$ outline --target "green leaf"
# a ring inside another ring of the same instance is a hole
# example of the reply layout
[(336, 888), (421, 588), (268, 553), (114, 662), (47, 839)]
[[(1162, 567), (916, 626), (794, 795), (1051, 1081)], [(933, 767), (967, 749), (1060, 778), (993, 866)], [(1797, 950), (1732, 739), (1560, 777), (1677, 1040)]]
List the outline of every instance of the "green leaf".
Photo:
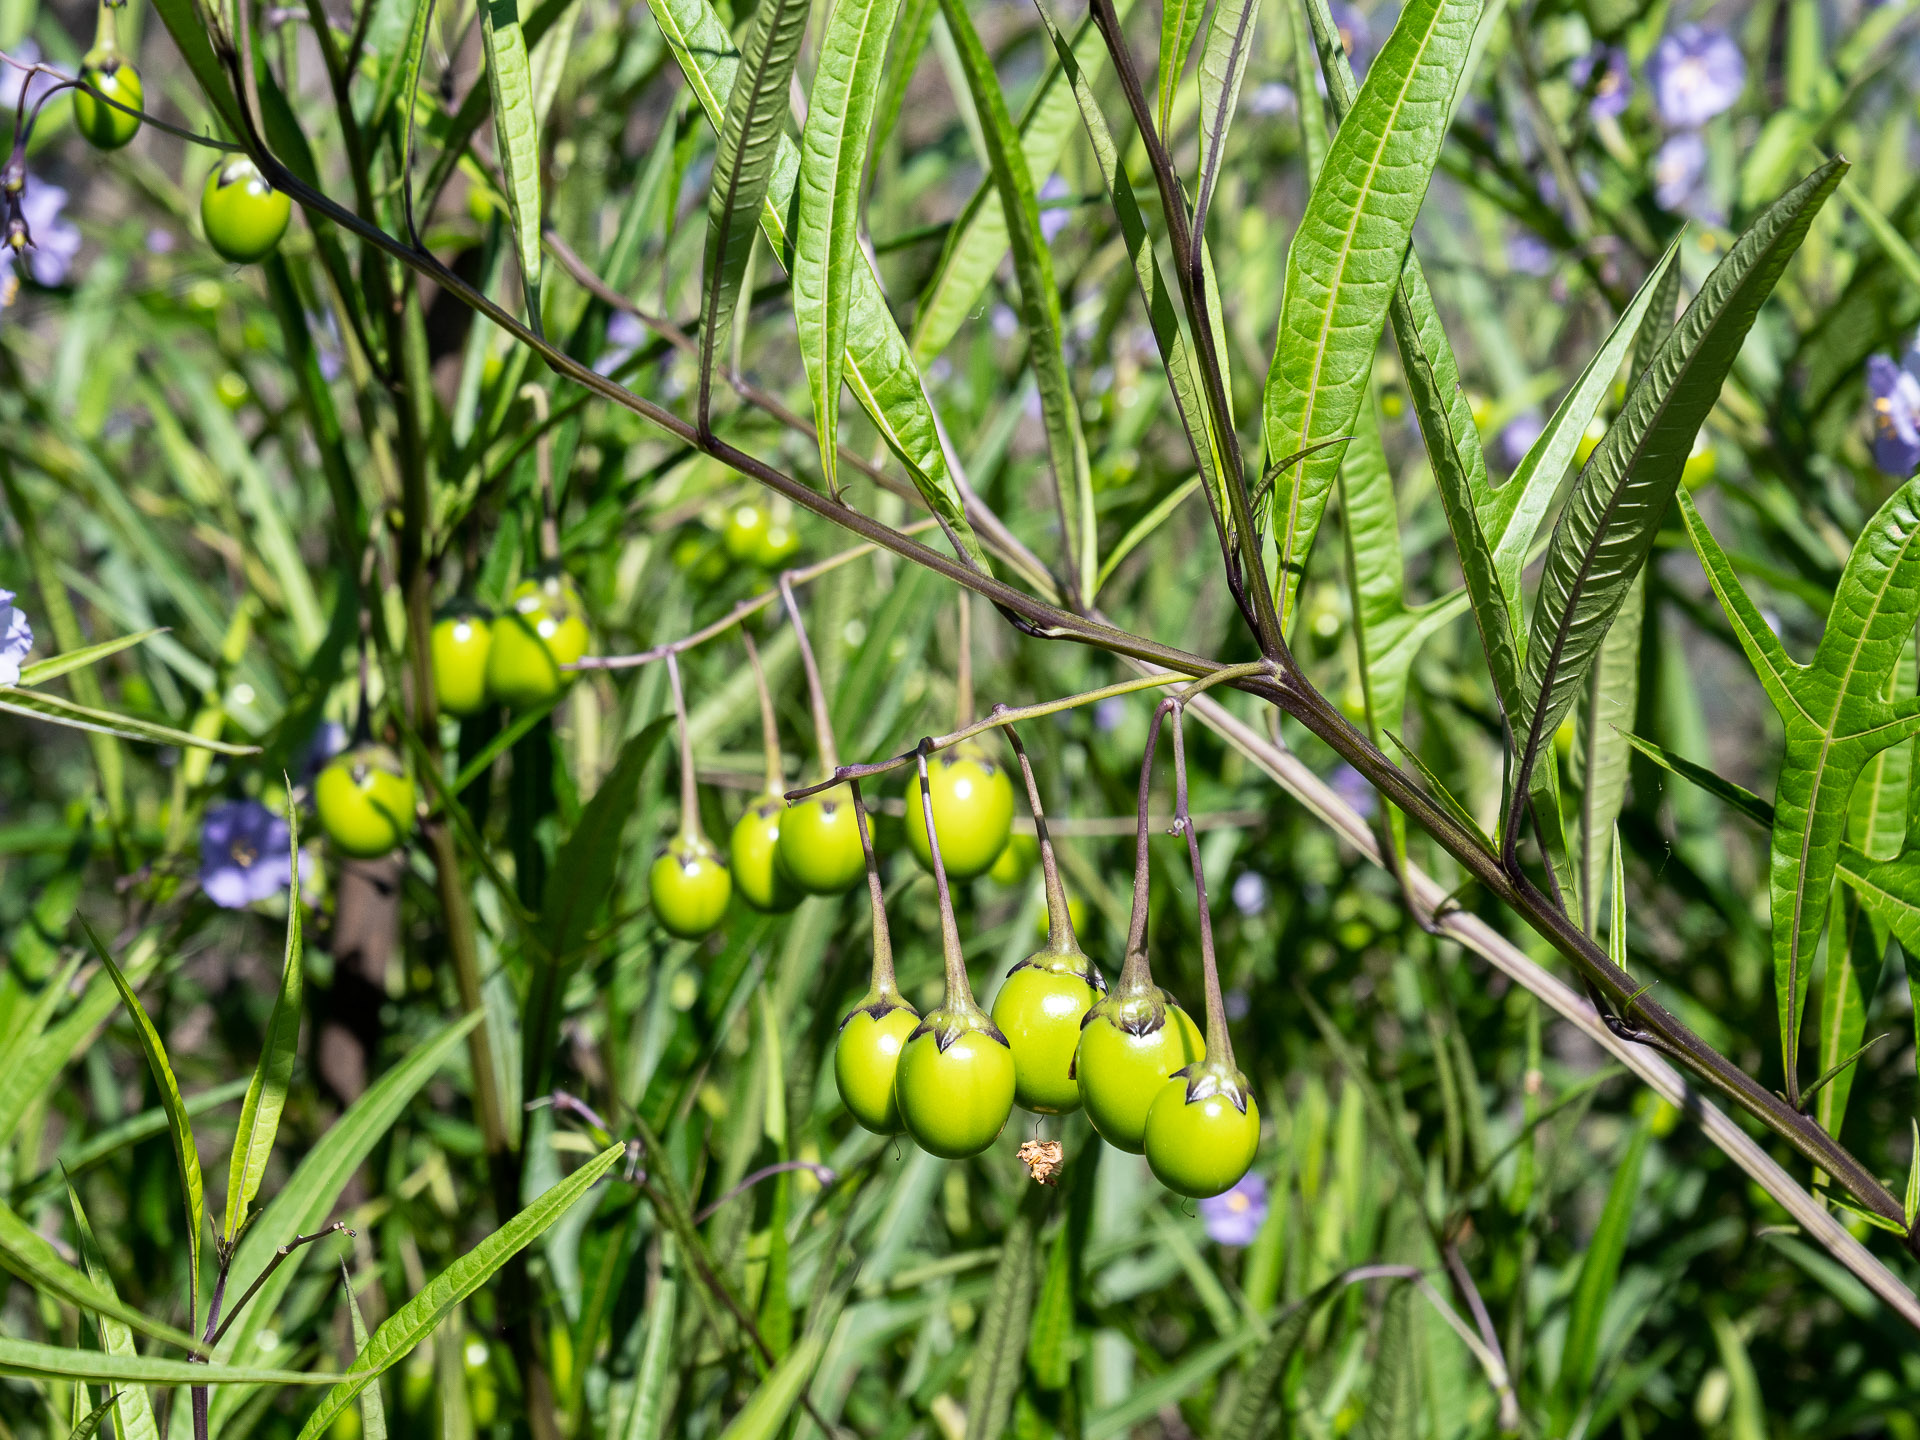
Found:
[[(242, 1237), (229, 1271), (241, 1293), (261, 1275), (278, 1247), (297, 1234), (312, 1233), (326, 1221), (349, 1182), (410, 1103), (482, 1018), (478, 1011), (450, 1023), (385, 1073), (326, 1130)], [(282, 1297), (297, 1275), (299, 1267), (288, 1262), (265, 1279), (249, 1308), (241, 1314), (216, 1349), (216, 1357), (228, 1360), (251, 1353), (261, 1332), (268, 1329)], [(216, 1434), (224, 1406), (216, 1396), (214, 1413)], [(233, 1405), (245, 1397), (234, 1391)]]
[[(119, 1392), (100, 1408), (103, 1413), (115, 1400), (115, 1440), (158, 1440), (159, 1432), (149, 1396), (143, 1387), (131, 1386)], [(82, 1261), (89, 1278), (103, 1292), (118, 1297), (110, 1274), (77, 1192), (69, 1185), (68, 1190)], [(96, 1313), (96, 1321), (102, 1352), (119, 1357), (135, 1357), (138, 1353), (131, 1327), (104, 1314)]]
[(719, 135), (708, 207), (701, 335), (699, 413), (704, 424), (709, 410), (712, 377), (716, 359), (731, 341), (736, 303), (753, 244), (757, 219), (764, 203), (789, 103), (789, 86), (810, 11), (806, 0), (772, 0), (756, 8)]
[[(363, 130), (375, 130), (384, 123), (386, 115), (400, 97), (406, 96), (408, 109), (401, 110), (402, 126), (415, 96), (432, 0), (387, 0), (369, 28), (367, 50), (378, 68), (380, 82), (372, 100), (359, 117)], [(405, 27), (381, 23), (404, 7), (408, 18)]]
[(226, 72), (215, 55), (208, 26), (194, 0), (154, 0), (154, 7), (186, 63), (195, 81), (223, 123), (229, 136), (245, 134)]
[(1916, 1220), (1920, 1218), (1920, 1121), (1910, 1119), (1913, 1140), (1910, 1164), (1903, 1205), (1903, 1213), (1908, 1229), (1912, 1228)]
[(966, 1440), (994, 1440), (1007, 1433), (1014, 1399), (1020, 1388), (1036, 1284), (1036, 1242), (1040, 1221), (1053, 1193), (1052, 1188), (1029, 1184), (1014, 1216), (1002, 1237), (999, 1258), (975, 1340), (966, 1400)]
[[(376, 1382), (367, 1385), (360, 1396), (360, 1405), (363, 1440), (387, 1440), (388, 1432), (380, 1385)], [(341, 1272), (356, 1358), (367, 1351), (369, 1338), (364, 1319), (354, 1291), (350, 1275), (342, 1259)]]
[(1171, 134), (1173, 107), (1188, 56), (1206, 10), (1203, 0), (1163, 0), (1162, 10), (1155, 123), (1161, 138)]
[(1059, 297), (1050, 250), (1040, 231), (1038, 203), (1032, 179), (991, 61), (962, 0), (942, 0), (942, 10), (951, 31), (982, 127), (990, 167), (1006, 219), (1028, 342), (1028, 358), (1037, 382), (1062, 531), (1062, 542), (1074, 579), (1070, 589), (1078, 595), (1091, 594), (1098, 572), (1097, 538), (1090, 466), (1079, 411), (1064, 358)]
[(166, 627), (156, 627), (47, 658), (22, 667), (17, 684), (22, 687), (34, 686), (94, 663), (136, 645), (157, 634), (165, 633)]
[(44, 1293), (92, 1314), (109, 1317), (119, 1324), (190, 1351), (201, 1348), (193, 1336), (149, 1317), (120, 1301), (117, 1296), (65, 1262), (51, 1244), (9, 1207), (0, 1203), (0, 1267)]
[(660, 1238), (661, 1276), (643, 1320), (644, 1329), (640, 1358), (636, 1369), (633, 1400), (623, 1440), (662, 1440), (666, 1433), (667, 1408), (672, 1390), (670, 1379), (674, 1364), (674, 1337), (678, 1314), (679, 1288), (676, 1241), (670, 1233)]
[(334, 1382), (337, 1376), (261, 1368), (239, 1368), (136, 1356), (117, 1356), (89, 1350), (69, 1349), (0, 1335), (0, 1375), (37, 1380), (83, 1380), (178, 1386), (200, 1386), (241, 1384), (314, 1385)]
[[(934, 16), (937, 12), (937, 0), (903, 0), (903, 5), (889, 53), (885, 81), (876, 110), (871, 148), (876, 156), (882, 151), (898, 122), (908, 90), (932, 33)], [(976, 193), (976, 197), (991, 187), (984, 185)]]
[[(1456, 84), (1465, 66), (1479, 0), (1409, 0), (1334, 139), (1289, 251), (1279, 334), (1264, 393), (1265, 446), (1270, 460), (1351, 431), (1392, 295), (1397, 290), (1413, 226), (1439, 153)], [(1277, 553), (1276, 600), (1285, 625), (1340, 463), (1337, 448), (1312, 457), (1277, 481), (1273, 509)]]
[(187, 1228), (186, 1241), (189, 1271), (189, 1315), (196, 1317), (202, 1233), (205, 1225), (203, 1181), (190, 1120), (163, 1043), (127, 979), (90, 926), (84, 920), (80, 923), (92, 950), (109, 973), (134, 1027), (166, 1112), (182, 1190)]
[[(955, 220), (932, 275), (919, 294), (911, 336), (914, 359), (923, 367), (944, 351), (961, 326), (975, 311), (1009, 247), (1008, 230), (997, 181), (988, 173)], [(1043, 184), (1058, 162), (1077, 112), (1073, 84), (1061, 83), (1067, 72), (1057, 56), (1044, 70), (1018, 121), (1020, 148), (1035, 186)], [(1075, 71), (1085, 76), (1096, 73), (1106, 54), (1097, 29), (1089, 19), (1080, 26), (1071, 49)], [(1134, 0), (1116, 0), (1116, 11), (1124, 22)]]
[(1638, 701), (1639, 667), (1646, 584), (1644, 572), (1634, 581), (1592, 669), (1579, 718), (1576, 752), (1581, 784), (1578, 845), (1582, 874), (1579, 893), (1584, 907), (1583, 926), (1591, 934), (1596, 933), (1603, 874), (1615, 825), (1622, 808), (1629, 771), (1630, 747), (1628, 740)]
[(542, 328), (540, 301), (542, 209), (539, 164), (539, 124), (532, 78), (531, 58), (518, 0), (479, 0), (487, 75), (494, 125), (497, 157), (504, 178), (530, 325), (538, 334)]
[(1220, 1440), (1254, 1440), (1265, 1432), (1264, 1423), (1280, 1386), (1311, 1325), (1324, 1303), (1343, 1288), (1343, 1281), (1337, 1276), (1286, 1309), (1273, 1326), (1272, 1332), (1247, 1369), (1239, 1397), (1225, 1426), (1219, 1432)]
[[(72, 1429), (69, 1440), (91, 1440), (98, 1432), (109, 1410), (113, 1409), (115, 1403), (119, 1396), (119, 1392), (113, 1392), (97, 1406), (88, 1411)], [(79, 1401), (78, 1391), (75, 1399)]]
[(1785, 750), (1774, 801), (1770, 871), (1774, 975), (1788, 1097), (1797, 1104), (1800, 1086), (1794, 1063), (1815, 950), (1826, 922), (1832, 881), (1849, 821), (1851, 797), (1871, 757), (1920, 733), (1920, 705), (1907, 698), (1895, 704), (1890, 692), (1920, 613), (1920, 482), (1910, 482), (1896, 491), (1869, 521), (1849, 557), (1812, 664), (1802, 666), (1788, 657), (1747, 596), (1688, 496), (1682, 496), (1682, 517), (1721, 605), (1785, 726)]
[(721, 1440), (771, 1440), (781, 1433), (796, 1410), (824, 1350), (824, 1336), (810, 1332), (765, 1376), (747, 1403), (722, 1432)]
[[(1211, 12), (1199, 66), (1201, 145), (1201, 168), (1194, 206), (1193, 234), (1203, 242), (1206, 220), (1224, 157), (1227, 136), (1236, 111), (1249, 58), (1261, 0), (1218, 0)], [(1218, 295), (1208, 294), (1209, 312), (1218, 315)], [(1165, 10), (1172, 11), (1182, 0), (1165, 0)], [(1184, 0), (1197, 14), (1200, 0)], [(1180, 48), (1182, 57), (1191, 41), (1190, 34)], [(1163, 65), (1166, 52), (1163, 33)]]
[(1581, 1262), (1569, 1310), (1568, 1327), (1560, 1365), (1558, 1388), (1563, 1406), (1570, 1412), (1587, 1399), (1598, 1371), (1605, 1306), (1616, 1288), (1640, 1188), (1643, 1163), (1652, 1134), (1651, 1117), (1643, 1117), (1634, 1127), (1613, 1177), (1602, 1213)]
[(78, 730), (179, 747), (197, 748), (220, 754), (238, 756), (259, 754), (259, 747), (235, 744), (200, 736), (108, 710), (92, 708), (56, 696), (10, 687), (0, 687), (0, 711), (42, 720)]
[[(991, 569), (965, 516), (960, 495), (948, 468), (921, 377), (893, 319), (869, 260), (855, 248), (846, 331), (846, 379), (884, 441), (907, 470), (924, 501), (961, 552), (983, 569)], [(739, 63), (730, 37), (708, 0), (647, 0), (658, 25), (712, 126), (720, 128)], [(785, 135), (780, 138), (762, 221), (763, 232), (791, 273), (795, 261), (788, 227), (798, 182), (801, 155)]]
[[(1085, 70), (1043, 3), (1037, 6), (1082, 117), (1135, 272), (1136, 280), (1189, 447), (1216, 517), (1226, 513), (1227, 498), (1224, 486), (1224, 453), (1216, 433), (1211, 409), (1202, 396), (1189, 342), (1159, 264), (1150, 233)], [(1095, 592), (1107, 576), (1096, 576)], [(1119, 562), (1109, 557), (1109, 567)]]
[(1655, 743), (1630, 732), (1624, 737), (1629, 746), (1668, 771), (1689, 781), (1726, 802), (1757, 823), (1769, 827), (1773, 825), (1775, 811), (1771, 803), (1712, 771), (1676, 755)]
[(531, 1203), (508, 1222), (444, 1270), (421, 1291), (380, 1325), (346, 1372), (303, 1426), (298, 1440), (315, 1440), (356, 1397), (429, 1335), (453, 1308), (470, 1296), (516, 1254), (545, 1231), (580, 1199), (626, 1151), (623, 1142), (611, 1145)]
[(1523, 706), (1514, 730), (1519, 748), (1518, 774), (1526, 780), (1542, 747), (1570, 708), (1630, 585), (1644, 564), (1700, 426), (1711, 408), (1755, 318), (1847, 164), (1836, 159), (1816, 171), (1761, 215), (1717, 266), (1630, 393), (1619, 415), (1583, 469), (1549, 542), (1527, 646)]
[(1363, 1434), (1367, 1440), (1413, 1440), (1422, 1433), (1419, 1376), (1422, 1349), (1415, 1343), (1413, 1305), (1416, 1290), (1411, 1283), (1396, 1284), (1385, 1302), (1367, 1396)]
[(838, 491), (839, 398), (849, 333), (855, 275), (862, 266), (857, 230), (861, 184), (886, 52), (899, 0), (836, 0), (823, 32), (801, 140), (791, 272), (794, 310), (813, 404), (823, 473), (830, 491)]
[(233, 1243), (259, 1190), (273, 1147), (292, 1074), (302, 1019), (304, 960), (298, 814), (289, 795), (287, 810), (291, 868), (282, 980), (264, 1035), (262, 1051), (244, 1100), (231, 1154), (223, 1234), (227, 1243)]

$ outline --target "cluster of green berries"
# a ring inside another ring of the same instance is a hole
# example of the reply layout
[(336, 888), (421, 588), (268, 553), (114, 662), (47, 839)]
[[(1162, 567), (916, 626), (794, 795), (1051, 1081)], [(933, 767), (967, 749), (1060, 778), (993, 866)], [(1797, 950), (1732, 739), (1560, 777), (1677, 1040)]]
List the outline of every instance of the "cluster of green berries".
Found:
[[(525, 710), (555, 697), (572, 676), (563, 668), (584, 656), (589, 637), (580, 600), (570, 580), (560, 574), (548, 574), (519, 584), (504, 615), (490, 619), (484, 610), (465, 604), (437, 620), (430, 637), (431, 664), (440, 708), (458, 716), (472, 715), (490, 702)], [(414, 827), (416, 789), (399, 756), (388, 746), (364, 743), (333, 758), (315, 779), (314, 800), (321, 828), (336, 849), (351, 858), (370, 859), (386, 856), (406, 841)]]

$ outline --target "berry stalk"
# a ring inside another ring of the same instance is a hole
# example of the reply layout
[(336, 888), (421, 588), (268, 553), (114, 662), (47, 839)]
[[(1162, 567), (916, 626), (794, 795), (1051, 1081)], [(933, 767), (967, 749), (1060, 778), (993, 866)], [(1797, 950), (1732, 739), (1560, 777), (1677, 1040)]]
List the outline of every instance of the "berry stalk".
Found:
[(1127, 945), (1121, 973), (1115, 987), (1116, 993), (1125, 994), (1153, 986), (1147, 954), (1147, 933), (1150, 880), (1148, 831), (1153, 766), (1160, 731), (1171, 701), (1162, 701), (1154, 711), (1144, 749), (1137, 803), (1136, 846), (1132, 904)]
[(742, 628), (742, 638), (754, 679), (760, 711), (766, 768), (765, 790), (768, 794), (778, 795), (784, 783), (784, 763), (780, 745), (776, 713), (757, 646), (750, 632)]
[(926, 760), (929, 747), (924, 746), (917, 757), (921, 802), (928, 835), (938, 902), (946, 980), (946, 994), (941, 1008), (948, 1012), (978, 1012), (978, 1007), (972, 993), (952, 903), (949, 884), (934, 821)]
[(1015, 729), (1007, 724), (1003, 732), (1020, 765), (1035, 826), (1046, 898), (1049, 925), (1048, 950), (1057, 955), (1078, 954), (1079, 948), (1071, 920), (1067, 901), (1035, 777), (1028, 755)]
[(697, 789), (691, 740), (682, 684), (676, 657), (670, 653), (667, 657), (667, 668), (675, 709), (680, 758), (680, 824), (678, 833), (681, 840), (688, 843), (700, 841), (702, 834), (699, 819)]
[(1205, 1035), (1207, 1060), (1234, 1069), (1234, 1060), (1219, 978), (1201, 853), (1189, 809), (1185, 747), (1182, 720), (1184, 706), (1176, 699), (1171, 699), (1162, 705), (1172, 712), (1175, 785), (1175, 828), (1185, 836), (1194, 879), (1198, 910), (1205, 1005)]
[(867, 814), (858, 781), (849, 784), (852, 806), (865, 860), (871, 910), (873, 956), (870, 989), (865, 1006), (881, 1000), (896, 1001), (899, 996), (882, 885), (870, 833)]
[(812, 708), (819, 756), (823, 775), (831, 777), (839, 767), (837, 748), (832, 729), (831, 720), (816, 660), (799, 606), (792, 590), (790, 573), (784, 571), (780, 577), (780, 592), (794, 630), (808, 686), (810, 703)]

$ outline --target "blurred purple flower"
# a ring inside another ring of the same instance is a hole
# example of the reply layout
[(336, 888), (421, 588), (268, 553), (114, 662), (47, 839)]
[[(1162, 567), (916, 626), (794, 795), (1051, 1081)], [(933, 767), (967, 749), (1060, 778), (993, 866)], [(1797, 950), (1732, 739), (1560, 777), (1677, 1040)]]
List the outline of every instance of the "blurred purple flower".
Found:
[(609, 376), (617, 369), (644, 343), (647, 333), (643, 324), (634, 316), (624, 311), (616, 311), (607, 322), (605, 346), (593, 367), (596, 373)]
[(1530, 407), (1511, 419), (1501, 432), (1499, 441), (1503, 457), (1510, 468), (1517, 467), (1544, 431), (1544, 421), (1537, 409)]
[(18, 64), (0, 63), (0, 106), (13, 113), (21, 103), (24, 88), (26, 108), (30, 111), (56, 84), (56, 79), (44, 72), (30, 73), (25, 67), (39, 63), (44, 57), (35, 40), (28, 38), (22, 40), (8, 55), (8, 59)]
[(1617, 117), (1628, 108), (1634, 92), (1634, 87), (1626, 53), (1620, 46), (1599, 47), (1576, 59), (1570, 68), (1570, 79), (1584, 92), (1591, 90), (1589, 113), (1595, 120)]
[(218, 805), (207, 812), (201, 834), (201, 884), (208, 897), (223, 908), (238, 909), (287, 889), (291, 879), (288, 822), (257, 801), (246, 800)]
[(1260, 84), (1247, 99), (1246, 106), (1249, 113), (1257, 117), (1290, 117), (1297, 111), (1297, 98), (1292, 87), (1282, 82), (1273, 81)]
[(1246, 871), (1236, 878), (1231, 888), (1232, 901), (1238, 911), (1245, 916), (1257, 915), (1266, 908), (1268, 901), (1268, 887), (1263, 877), (1256, 872)]
[(1330, 7), (1337, 33), (1352, 65), (1356, 78), (1363, 78), (1374, 54), (1371, 32), (1365, 15), (1352, 6), (1336, 1)]
[(1357, 770), (1343, 762), (1336, 767), (1330, 778), (1330, 784), (1335, 793), (1354, 810), (1363, 816), (1372, 816), (1376, 805), (1376, 796), (1372, 785)]
[(1905, 365), (1899, 365), (1884, 354), (1875, 354), (1867, 361), (1867, 384), (1874, 413), (1875, 432), (1872, 447), (1875, 464), (1886, 474), (1897, 479), (1909, 478), (1920, 465), (1920, 380), (1913, 371), (1920, 365), (1920, 352), (1910, 348)]
[(1705, 141), (1697, 131), (1684, 131), (1670, 137), (1660, 148), (1652, 161), (1656, 203), (1669, 212), (1679, 213), (1694, 199), (1705, 173), (1708, 157)]
[(301, 770), (303, 782), (310, 783), (333, 757), (346, 749), (348, 744), (348, 733), (345, 726), (334, 720), (322, 720), (309, 740)]
[(1223, 996), (1223, 1008), (1229, 1021), (1237, 1023), (1245, 1018), (1250, 1011), (1250, 996), (1244, 988), (1236, 987), (1225, 992)]
[(1124, 702), (1119, 696), (1111, 696), (1094, 703), (1093, 716), (1096, 729), (1104, 733), (1109, 733), (1119, 728), (1125, 719), (1126, 707)]
[(0, 685), (14, 686), (19, 681), (22, 663), (32, 647), (34, 639), (30, 624), (24, 612), (14, 605), (15, 592), (0, 589)]
[(1269, 1212), (1267, 1181), (1259, 1173), (1249, 1172), (1230, 1191), (1199, 1201), (1199, 1213), (1210, 1238), (1222, 1246), (1243, 1247), (1252, 1244)]
[(83, 240), (77, 227), (60, 218), (70, 196), (64, 188), (29, 177), (19, 200), (20, 214), (27, 229), (28, 247), (23, 253), (0, 256), (17, 270), (24, 264), (25, 273), (40, 285), (51, 287), (64, 284)]
[[(992, 308), (989, 318), (991, 328), (996, 337), (1005, 340), (1019, 333), (1020, 325), (1019, 317), (1011, 307), (1005, 304), (997, 304)], [(1037, 404), (1037, 388), (1034, 393), (1034, 399)]]
[[(1044, 202), (1038, 218), (1043, 239), (1049, 247), (1067, 226), (1073, 214), (1070, 207), (1046, 208)], [(1059, 173), (1050, 174), (1039, 190), (1037, 197), (1041, 202), (1065, 198), (1071, 193), (1067, 183)]]
[(1726, 32), (1687, 23), (1661, 38), (1648, 63), (1648, 78), (1662, 122), (1672, 128), (1695, 128), (1725, 111), (1737, 101), (1745, 85), (1746, 65), (1738, 46)]
[(145, 240), (145, 247), (148, 253), (155, 255), (169, 254), (177, 248), (177, 240), (171, 231), (156, 227), (149, 230)]
[(332, 313), (329, 309), (320, 313), (308, 312), (307, 319), (309, 332), (315, 348), (318, 368), (324, 380), (331, 384), (343, 371), (344, 358), (340, 334)]
[(1509, 237), (1506, 248), (1508, 268), (1515, 273), (1542, 277), (1553, 272), (1555, 256), (1552, 247), (1530, 230), (1522, 230)]

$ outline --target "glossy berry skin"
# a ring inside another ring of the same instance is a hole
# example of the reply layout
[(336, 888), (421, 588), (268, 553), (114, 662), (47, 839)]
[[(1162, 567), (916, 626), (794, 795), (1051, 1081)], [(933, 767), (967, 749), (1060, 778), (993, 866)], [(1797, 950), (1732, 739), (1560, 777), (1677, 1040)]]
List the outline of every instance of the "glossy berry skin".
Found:
[(849, 791), (836, 787), (788, 807), (781, 821), (777, 849), (778, 860), (792, 881), (808, 894), (827, 895), (843, 893), (865, 877), (865, 859)]
[(314, 784), (314, 797), (321, 828), (335, 847), (352, 858), (373, 859), (387, 855), (406, 840), (413, 830), (415, 819), (415, 786), (405, 773), (398, 756), (385, 746), (367, 745), (339, 754), (322, 769)]
[(430, 651), (436, 697), (440, 710), (461, 717), (475, 714), (486, 706), (489, 696), (487, 680), (488, 662), (492, 646), (492, 625), (483, 613), (463, 612), (445, 615), (434, 624), (430, 637)]
[(1191, 1198), (1208, 1198), (1228, 1191), (1244, 1177), (1256, 1156), (1260, 1126), (1258, 1107), (1242, 1081), (1237, 1088), (1245, 1107), (1243, 1111), (1228, 1087), (1210, 1083), (1214, 1078), (1201, 1066), (1201, 1076), (1191, 1093), (1187, 1074), (1171, 1076), (1159, 1089), (1147, 1117), (1144, 1152), (1155, 1176), (1169, 1189)]
[(286, 195), (272, 189), (251, 160), (241, 155), (223, 162), (209, 175), (201, 199), (201, 218), (208, 241), (219, 254), (235, 264), (260, 260), (275, 250), (290, 223), (291, 203)]
[(991, 1018), (1007, 1037), (1015, 1061), (1015, 1103), (1030, 1112), (1061, 1115), (1079, 1108), (1081, 1100), (1072, 1068), (1084, 1016), (1107, 987), (1085, 956), (1055, 956), (1043, 953), (1012, 968), (992, 1004)]
[[(101, 150), (115, 150), (129, 143), (142, 126), (140, 119), (103, 102), (85, 88), (75, 88), (73, 102), (73, 115), (76, 127), (89, 143)], [(119, 103), (137, 109), (143, 108), (143, 87), (140, 75), (133, 65), (112, 51), (94, 51), (84, 59), (80, 78), (102, 94)]]
[[(895, 1093), (896, 1072), (906, 1040), (920, 1021), (912, 1007), (896, 1000), (875, 1002), (852, 1011), (842, 1022), (835, 1049), (834, 1064), (836, 1084), (843, 1101), (857, 1122), (871, 1132), (886, 1135), (899, 1133), (903, 1126)], [(872, 1010), (888, 1003), (893, 1007), (876, 1017)]]
[(1136, 1035), (1113, 1019), (1115, 1012), (1103, 1006), (1090, 1011), (1081, 1031), (1074, 1067), (1079, 1095), (1096, 1130), (1110, 1145), (1137, 1154), (1143, 1152), (1148, 1113), (1166, 1077), (1203, 1057), (1205, 1044), (1197, 1026), (1179, 1006), (1167, 1003), (1161, 1026)]
[(794, 908), (804, 895), (788, 876), (778, 856), (778, 841), (787, 806), (778, 794), (762, 794), (747, 809), (732, 828), (729, 846), (730, 865), (736, 890), (750, 907), (766, 913), (783, 913)]
[[(1013, 810), (1013, 790), (1006, 770), (977, 746), (962, 744), (931, 758), (928, 771), (934, 821), (940, 842), (942, 860), (949, 880), (964, 881), (988, 872), (1009, 842)], [(906, 793), (906, 829), (909, 846), (924, 868), (932, 869), (932, 854), (928, 840), (919, 779), (916, 774)]]
[(1015, 1089), (1015, 1063), (1006, 1039), (985, 1025), (963, 1026), (949, 1032), (952, 1038), (943, 1050), (938, 1026), (944, 1014), (936, 1011), (916, 1027), (900, 1058), (895, 1087), (901, 1121), (908, 1134), (923, 1149), (941, 1158), (961, 1159), (983, 1151), (997, 1139), (1011, 1114)]
[(655, 916), (669, 933), (681, 939), (697, 940), (711, 933), (723, 919), (732, 890), (732, 879), (716, 848), (703, 837), (680, 836), (655, 860), (649, 872), (649, 894)]
[(528, 709), (555, 697), (572, 677), (560, 667), (581, 659), (590, 642), (581, 601), (571, 581), (563, 575), (551, 574), (523, 581), (514, 590), (506, 612), (494, 620), (487, 666), (487, 685), (495, 698), (515, 709)]

